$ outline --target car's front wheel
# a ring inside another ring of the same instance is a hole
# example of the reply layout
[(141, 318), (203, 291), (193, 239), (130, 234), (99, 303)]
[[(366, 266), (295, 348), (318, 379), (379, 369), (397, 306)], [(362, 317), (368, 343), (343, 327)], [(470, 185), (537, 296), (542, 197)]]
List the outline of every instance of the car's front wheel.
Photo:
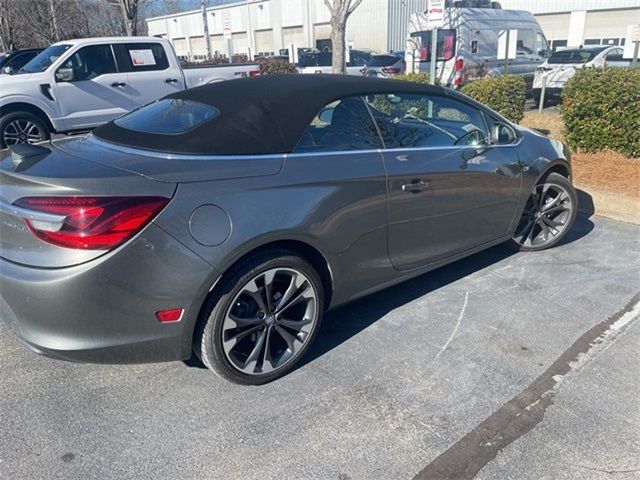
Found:
[(305, 259), (288, 250), (272, 249), (249, 256), (229, 271), (215, 289), (202, 311), (195, 341), (195, 351), (205, 365), (221, 376), (236, 383), (257, 385), (271, 381), (290, 371), (310, 347), (319, 329), (324, 307), (323, 287), (319, 276), (315, 270)]
[(568, 233), (576, 217), (578, 204), (577, 194), (571, 182), (565, 177), (556, 173), (550, 173), (534, 186), (529, 196), (518, 225), (512, 238), (508, 243), (509, 248), (519, 251), (538, 251), (554, 246)]
[(6, 114), (0, 118), (0, 148), (5, 148), (11, 145), (22, 143), (27, 143), (32, 144), (50, 139), (50, 132), (48, 127), (44, 121), (36, 115), (29, 112), (18, 111)]

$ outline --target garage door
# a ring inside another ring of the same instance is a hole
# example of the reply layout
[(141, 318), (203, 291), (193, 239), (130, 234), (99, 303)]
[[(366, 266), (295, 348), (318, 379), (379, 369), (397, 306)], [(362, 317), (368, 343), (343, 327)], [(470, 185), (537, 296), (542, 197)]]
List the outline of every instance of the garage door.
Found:
[(203, 36), (196, 37), (190, 37), (191, 51), (192, 55), (194, 58), (202, 56), (206, 56), (206, 46), (205, 41)]
[(255, 31), (256, 53), (259, 54), (273, 54), (274, 52), (273, 30), (269, 29), (270, 30), (261, 30)]
[(188, 57), (189, 52), (188, 51), (187, 42), (185, 38), (174, 38), (172, 41), (173, 44), (177, 55), (180, 57)]
[(326, 24), (318, 24), (314, 25), (314, 41), (316, 42), (320, 40), (330, 40), (331, 34), (331, 27), (328, 23)]
[(283, 47), (288, 49), (288, 46), (292, 44), (299, 48), (307, 46), (306, 44), (303, 27), (299, 26), (300, 27), (288, 27), (282, 29), (283, 39)]
[(214, 55), (227, 55), (227, 49), (223, 35), (211, 35), (210, 38), (210, 43), (213, 56)]
[(232, 33), (232, 51), (235, 55), (235, 53), (248, 53), (248, 49), (249, 45), (246, 33)]

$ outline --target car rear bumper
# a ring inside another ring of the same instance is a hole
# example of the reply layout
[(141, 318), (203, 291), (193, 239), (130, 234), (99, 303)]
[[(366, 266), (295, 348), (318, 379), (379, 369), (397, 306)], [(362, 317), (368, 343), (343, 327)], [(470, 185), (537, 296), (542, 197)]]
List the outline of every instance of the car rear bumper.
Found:
[[(127, 363), (165, 361), (189, 358), (191, 354), (193, 330), (201, 306), (211, 285), (219, 276), (213, 268), (157, 226), (151, 224), (136, 238), (122, 247), (99, 258), (74, 267), (55, 269), (44, 269), (29, 267), (0, 259), (0, 317), (30, 349), (37, 353), (65, 360), (102, 363)], [(159, 323), (154, 312), (171, 308), (185, 308), (182, 320), (174, 323)]]

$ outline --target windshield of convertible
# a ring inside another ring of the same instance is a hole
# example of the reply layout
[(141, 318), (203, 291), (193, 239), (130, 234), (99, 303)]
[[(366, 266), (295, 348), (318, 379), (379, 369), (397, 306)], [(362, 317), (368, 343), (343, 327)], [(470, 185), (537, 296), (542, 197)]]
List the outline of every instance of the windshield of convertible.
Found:
[(305, 131), (295, 151), (298, 152), (360, 150), (387, 148), (410, 148), (464, 146), (475, 146), (489, 143), (487, 128), (482, 112), (467, 104), (449, 97), (418, 94), (391, 93), (368, 95), (364, 97), (357, 96), (344, 98), (331, 103), (321, 110)]
[(62, 44), (64, 45), (53, 45), (41, 52), (19, 70), (20, 73), (34, 73), (43, 72), (49, 68), (61, 55), (71, 47), (71, 45)]
[(219, 116), (220, 112), (215, 107), (194, 101), (179, 99), (162, 99), (134, 111), (115, 120), (114, 123), (119, 127), (133, 131), (163, 135), (172, 135), (183, 134)]

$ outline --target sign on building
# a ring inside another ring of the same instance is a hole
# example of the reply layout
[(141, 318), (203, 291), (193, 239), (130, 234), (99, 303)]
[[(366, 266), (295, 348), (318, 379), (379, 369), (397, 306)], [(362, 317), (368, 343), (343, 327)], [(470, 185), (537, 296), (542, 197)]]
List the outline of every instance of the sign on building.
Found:
[(223, 28), (223, 35), (226, 40), (230, 40), (232, 37), (232, 33), (231, 26), (229, 18), (225, 18)]
[(445, 7), (445, 0), (429, 0), (427, 7), (427, 27), (430, 29), (438, 28), (442, 28), (443, 24)]

